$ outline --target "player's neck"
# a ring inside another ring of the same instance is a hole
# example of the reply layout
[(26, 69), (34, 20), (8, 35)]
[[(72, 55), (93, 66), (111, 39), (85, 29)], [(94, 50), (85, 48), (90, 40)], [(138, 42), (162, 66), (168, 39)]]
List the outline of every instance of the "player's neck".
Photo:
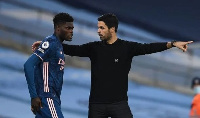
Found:
[(61, 43), (65, 40), (63, 40), (59, 38), (58, 39)]
[(56, 35), (55, 31), (54, 33), (58, 40), (62, 43), (64, 40), (61, 39), (61, 37), (60, 39), (58, 35)]

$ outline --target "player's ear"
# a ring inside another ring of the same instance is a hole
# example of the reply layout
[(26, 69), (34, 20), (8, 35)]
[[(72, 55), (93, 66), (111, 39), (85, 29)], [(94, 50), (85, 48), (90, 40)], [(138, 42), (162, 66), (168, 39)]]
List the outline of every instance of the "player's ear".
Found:
[(56, 32), (57, 30), (59, 33), (60, 28), (57, 24), (56, 28)]

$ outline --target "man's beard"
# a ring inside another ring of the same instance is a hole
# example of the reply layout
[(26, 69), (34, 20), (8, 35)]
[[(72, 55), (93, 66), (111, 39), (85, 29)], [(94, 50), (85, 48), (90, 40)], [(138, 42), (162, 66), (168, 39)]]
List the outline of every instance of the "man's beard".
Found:
[(111, 40), (112, 36), (110, 32), (107, 33), (105, 39), (104, 37), (100, 37), (100, 38), (102, 41), (106, 41), (106, 42), (110, 40)]

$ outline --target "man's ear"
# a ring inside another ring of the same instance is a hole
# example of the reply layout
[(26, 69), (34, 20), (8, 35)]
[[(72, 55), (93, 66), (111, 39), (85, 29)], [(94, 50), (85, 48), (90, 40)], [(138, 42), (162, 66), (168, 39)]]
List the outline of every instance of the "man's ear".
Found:
[(60, 28), (57, 24), (56, 29), (57, 32), (58, 30), (59, 32)]
[(110, 32), (115, 32), (115, 27), (111, 27), (110, 30)]

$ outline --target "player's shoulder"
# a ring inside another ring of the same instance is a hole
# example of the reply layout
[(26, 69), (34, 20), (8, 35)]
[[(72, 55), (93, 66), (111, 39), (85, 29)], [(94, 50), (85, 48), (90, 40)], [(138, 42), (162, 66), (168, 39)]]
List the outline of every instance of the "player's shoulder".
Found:
[(51, 35), (46, 37), (44, 38), (46, 39), (43, 39), (41, 44), (42, 48), (46, 49), (46, 48), (54, 46), (58, 41), (55, 35)]
[(49, 35), (51, 36), (47, 36), (42, 42), (42, 43), (53, 44), (57, 43), (58, 41), (58, 40), (55, 35)]
[(57, 39), (55, 35), (53, 34), (54, 35), (47, 36), (44, 40), (44, 41), (53, 42), (57, 42)]

